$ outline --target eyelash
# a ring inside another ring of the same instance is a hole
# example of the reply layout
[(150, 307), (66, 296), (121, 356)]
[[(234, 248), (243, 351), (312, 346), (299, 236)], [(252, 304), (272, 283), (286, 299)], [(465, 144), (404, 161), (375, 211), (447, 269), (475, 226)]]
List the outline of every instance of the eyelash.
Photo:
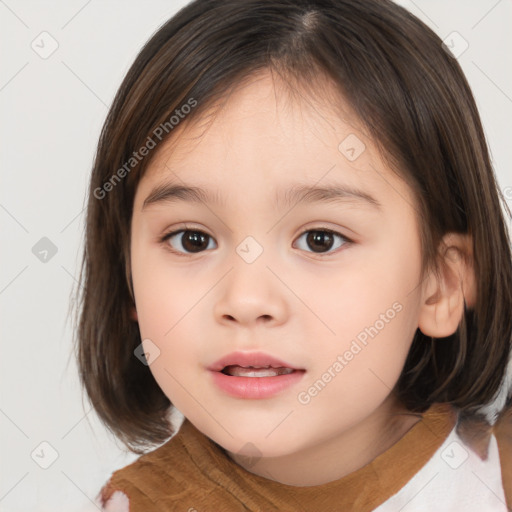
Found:
[[(172, 254), (185, 257), (194, 255), (195, 254), (199, 254), (207, 251), (207, 249), (194, 253), (181, 252), (172, 249), (167, 241), (175, 235), (189, 231), (189, 232), (198, 233), (205, 235), (210, 239), (214, 238), (201, 230), (190, 228), (185, 229), (174, 230), (163, 235), (158, 241), (163, 244), (166, 250), (170, 251)], [(316, 227), (314, 228), (310, 228), (299, 234), (298, 238), (302, 237), (305, 234), (311, 232), (318, 232), (323, 233), (325, 232), (342, 239), (345, 242), (333, 252), (320, 253), (316, 253), (312, 251), (307, 251), (319, 257), (326, 257), (330, 255), (335, 254), (348, 244), (354, 243), (353, 241), (340, 233), (328, 228), (320, 227)]]

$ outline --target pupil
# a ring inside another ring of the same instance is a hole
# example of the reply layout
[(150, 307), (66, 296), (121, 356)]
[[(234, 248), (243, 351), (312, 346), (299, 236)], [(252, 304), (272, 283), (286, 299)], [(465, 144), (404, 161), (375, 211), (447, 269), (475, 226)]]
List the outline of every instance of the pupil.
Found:
[[(333, 237), (331, 233), (323, 231), (311, 231), (307, 237), (307, 242), (310, 248), (312, 248), (314, 252), (321, 252), (324, 250), (328, 251), (332, 247)], [(208, 244), (206, 242), (208, 235), (202, 233), (191, 231), (184, 231), (182, 238), (182, 243), (185, 249), (190, 252), (199, 252), (207, 247)]]
[[(308, 234), (307, 238), (307, 242), (310, 247), (316, 252), (322, 252), (321, 250), (324, 249), (328, 250), (331, 248), (333, 241), (333, 237), (331, 233), (323, 231), (313, 231)], [(315, 251), (315, 245), (319, 247), (321, 251)], [(327, 242), (327, 247), (325, 245)]]
[(202, 247), (208, 235), (202, 233), (190, 231), (184, 231), (182, 241), (183, 246), (187, 251), (192, 252), (198, 252), (206, 248), (208, 244), (206, 243), (205, 247)]

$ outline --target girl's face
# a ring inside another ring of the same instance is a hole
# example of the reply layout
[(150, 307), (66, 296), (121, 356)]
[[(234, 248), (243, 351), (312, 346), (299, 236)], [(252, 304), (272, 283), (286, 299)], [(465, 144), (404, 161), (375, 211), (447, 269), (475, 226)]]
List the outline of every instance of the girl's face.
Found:
[[(413, 196), (408, 186), (382, 162), (373, 143), (356, 128), (356, 121), (342, 120), (327, 105), (287, 99), (267, 73), (234, 92), (208, 128), (199, 123), (177, 126), (171, 140), (162, 145), (137, 188), (132, 223), (131, 262), (138, 323), (152, 374), (170, 401), (201, 431), (232, 454), (267, 457), (289, 456), (331, 443), (353, 431), (368, 436), (372, 429), (359, 428), (379, 413), (389, 416), (391, 391), (400, 376), (417, 324), (421, 304), (420, 267), (420, 241)], [(172, 193), (171, 186), (201, 188), (203, 193), (179, 191)], [(305, 193), (305, 187), (323, 189)]]

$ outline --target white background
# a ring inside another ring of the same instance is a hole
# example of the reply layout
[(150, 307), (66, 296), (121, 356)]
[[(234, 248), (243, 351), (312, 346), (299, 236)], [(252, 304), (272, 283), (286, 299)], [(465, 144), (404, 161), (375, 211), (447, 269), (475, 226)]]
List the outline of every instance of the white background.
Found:
[[(61, 1), (0, 0), (0, 46), (2, 53), (0, 82), (1, 154), (0, 220), (2, 232), (2, 263), (0, 267), (0, 303), (2, 318), (0, 425), (1, 433), (0, 510), (30, 512), (96, 510), (91, 501), (112, 472), (137, 458), (125, 452), (100, 423), (79, 389), (76, 366), (72, 353), (72, 327), (68, 313), (72, 288), (76, 281), (81, 250), (86, 189), (98, 136), (112, 98), (138, 51), (153, 32), (186, 2), (169, 0), (148, 2), (83, 0)], [(470, 45), (459, 59), (473, 89), (480, 110), (499, 181), (512, 208), (512, 52), (512, 0), (403, 0), (399, 1), (444, 38), (456, 30)], [(44, 60), (30, 46), (45, 30), (59, 43), (56, 51)], [(43, 237), (48, 237), (58, 250), (45, 264), (32, 253), (33, 246)], [(42, 469), (30, 456), (36, 448), (48, 459), (52, 451), (40, 442), (47, 441), (59, 455), (49, 469)]]

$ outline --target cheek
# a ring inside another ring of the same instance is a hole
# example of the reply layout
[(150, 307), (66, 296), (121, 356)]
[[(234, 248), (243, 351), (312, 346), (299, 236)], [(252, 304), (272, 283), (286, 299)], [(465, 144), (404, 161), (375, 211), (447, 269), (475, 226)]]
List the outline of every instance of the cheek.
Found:
[(337, 337), (324, 338), (321, 346), (317, 345), (314, 351), (314, 360), (307, 378), (296, 397), (302, 413), (311, 416), (311, 411), (316, 410), (319, 415), (328, 414), (334, 425), (342, 417), (349, 422), (367, 415), (369, 411), (375, 410), (390, 394), (401, 374), (415, 330), (410, 321), (412, 309), (409, 304), (405, 305), (395, 302), (391, 307), (383, 308), (373, 305), (373, 311), (362, 308), (347, 309), (347, 316), (340, 315), (335, 326)]
[(142, 338), (168, 339), (191, 307), (205, 291), (194, 279), (193, 273), (183, 267), (179, 268), (174, 264), (170, 264), (164, 249), (159, 249), (151, 246), (145, 247), (141, 244), (133, 244), (132, 249), (132, 275), (136, 306)]
[(338, 383), (324, 387), (328, 392), (323, 396), (327, 401), (331, 399), (339, 402), (341, 396), (355, 407), (363, 406), (359, 401), (384, 397), (391, 391), (401, 373), (417, 326), (419, 300), (417, 284), (420, 270), (419, 248), (397, 250), (397, 243), (384, 244), (367, 252), (355, 251), (344, 259), (344, 269), (330, 273), (329, 278), (316, 283), (315, 289), (321, 289), (325, 292), (316, 294), (306, 289), (314, 283), (305, 283), (300, 293), (310, 298), (311, 309), (318, 312), (325, 326), (316, 320), (317, 341), (314, 366), (309, 383), (330, 381)]
[[(403, 328), (408, 332), (414, 332), (417, 313), (418, 298), (415, 290), (419, 276), (419, 261), (413, 251), (409, 253), (399, 253), (383, 248), (379, 250), (355, 251), (346, 257), (338, 270), (331, 270), (323, 277), (316, 275), (306, 281), (298, 279), (295, 288), (300, 296), (307, 297), (312, 311), (319, 313), (316, 321), (318, 334), (329, 343), (329, 336), (334, 342), (343, 345), (356, 337), (363, 342), (370, 337), (369, 330), (374, 333), (373, 325), (378, 332), (377, 336), (383, 338), (382, 334), (389, 333), (388, 343), (399, 345), (405, 338), (398, 336)], [(393, 329), (399, 330), (392, 336)]]
[(212, 287), (208, 279), (198, 280), (196, 272), (171, 265), (166, 260), (166, 254), (162, 252), (133, 248), (132, 257), (132, 275), (140, 333), (145, 352), (154, 353), (150, 366), (151, 372), (164, 393), (179, 407), (183, 388), (179, 385), (188, 381), (191, 369), (198, 368), (201, 360), (201, 341), (209, 330), (200, 322), (206, 318), (204, 310), (201, 314), (201, 301)]

